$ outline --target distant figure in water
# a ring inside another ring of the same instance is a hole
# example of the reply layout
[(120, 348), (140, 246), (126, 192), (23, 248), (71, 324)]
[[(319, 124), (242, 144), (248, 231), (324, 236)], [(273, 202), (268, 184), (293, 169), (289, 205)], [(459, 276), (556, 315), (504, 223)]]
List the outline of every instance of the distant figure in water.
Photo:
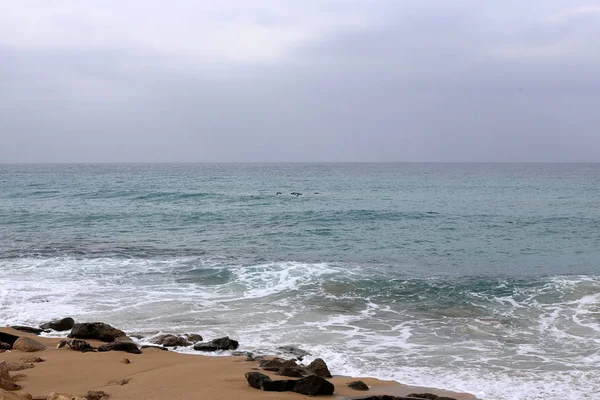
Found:
[(281, 195), (282, 193), (281, 192), (277, 192), (276, 195)]

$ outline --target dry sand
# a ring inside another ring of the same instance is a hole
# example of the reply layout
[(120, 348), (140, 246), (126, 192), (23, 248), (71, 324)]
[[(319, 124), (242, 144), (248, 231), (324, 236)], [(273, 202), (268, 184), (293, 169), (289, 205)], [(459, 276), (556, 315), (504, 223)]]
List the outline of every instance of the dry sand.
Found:
[[(57, 350), (56, 346), (60, 339), (40, 337), (8, 328), (0, 328), (0, 331), (19, 336), (28, 336), (48, 346), (47, 350), (30, 353), (14, 350), (0, 353), (0, 361), (18, 361), (24, 357), (38, 356), (46, 361), (35, 364), (34, 368), (11, 372), (11, 378), (23, 388), (20, 392), (28, 393), (35, 397), (44, 397), (54, 391), (81, 397), (91, 390), (103, 390), (116, 400), (158, 400), (211, 399), (218, 400), (241, 399), (258, 400), (281, 399), (306, 399), (310, 397), (290, 392), (265, 392), (249, 387), (244, 375), (248, 371), (257, 370), (257, 363), (248, 361), (243, 357), (216, 357), (185, 354), (148, 348), (138, 355), (115, 351), (83, 353), (71, 350), (67, 346)], [(403, 396), (415, 392), (427, 392), (452, 397), (461, 400), (475, 400), (475, 396), (433, 389), (413, 387), (390, 381), (382, 381), (371, 378), (355, 378), (336, 376), (330, 380), (335, 386), (334, 400), (380, 394)], [(359, 379), (370, 385), (370, 392), (355, 391), (347, 387), (346, 383)], [(260, 371), (276, 379), (288, 379), (275, 376), (272, 372)], [(103, 342), (88, 340), (93, 346), (99, 346)], [(132, 362), (127, 365), (121, 361), (126, 358)], [(130, 380), (125, 384), (114, 383), (122, 380)]]

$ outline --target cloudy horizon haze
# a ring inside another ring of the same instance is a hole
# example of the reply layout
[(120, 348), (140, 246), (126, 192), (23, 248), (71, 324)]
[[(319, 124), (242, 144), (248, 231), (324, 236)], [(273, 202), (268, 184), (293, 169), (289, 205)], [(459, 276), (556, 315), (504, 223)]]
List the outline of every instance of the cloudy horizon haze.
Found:
[(418, 162), (600, 162), (600, 18), (600, 1), (560, 0), (503, 1), (379, 0), (305, 0), (301, 2), (266, 0), (177, 1), (170, 4), (157, 1), (0, 0), (0, 162)]

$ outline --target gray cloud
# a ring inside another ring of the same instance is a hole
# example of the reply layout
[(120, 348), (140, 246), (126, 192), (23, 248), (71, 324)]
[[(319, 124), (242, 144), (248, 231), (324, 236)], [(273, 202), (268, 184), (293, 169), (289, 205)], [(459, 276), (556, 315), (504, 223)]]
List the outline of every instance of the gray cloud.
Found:
[(101, 3), (89, 8), (77, 2), (41, 3), (40, 8), (15, 5), (0, 21), (0, 162), (136, 161), (600, 161), (599, 107), (600, 57), (595, 49), (600, 32), (600, 5), (549, 0), (527, 2), (483, 2), (339, 1), (309, 1), (294, 6), (274, 1), (208, 3), (200, 9), (191, 2), (169, 9), (151, 1), (137, 14), (135, 1), (116, 14), (114, 4)]

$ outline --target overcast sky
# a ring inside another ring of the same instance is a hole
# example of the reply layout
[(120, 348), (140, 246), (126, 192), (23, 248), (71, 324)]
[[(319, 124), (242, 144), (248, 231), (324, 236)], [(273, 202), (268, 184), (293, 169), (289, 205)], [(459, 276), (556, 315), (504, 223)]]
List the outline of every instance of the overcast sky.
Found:
[(114, 0), (0, 0), (0, 162), (121, 162), (230, 161), (600, 161), (600, 0), (211, 0), (196, 1)]

